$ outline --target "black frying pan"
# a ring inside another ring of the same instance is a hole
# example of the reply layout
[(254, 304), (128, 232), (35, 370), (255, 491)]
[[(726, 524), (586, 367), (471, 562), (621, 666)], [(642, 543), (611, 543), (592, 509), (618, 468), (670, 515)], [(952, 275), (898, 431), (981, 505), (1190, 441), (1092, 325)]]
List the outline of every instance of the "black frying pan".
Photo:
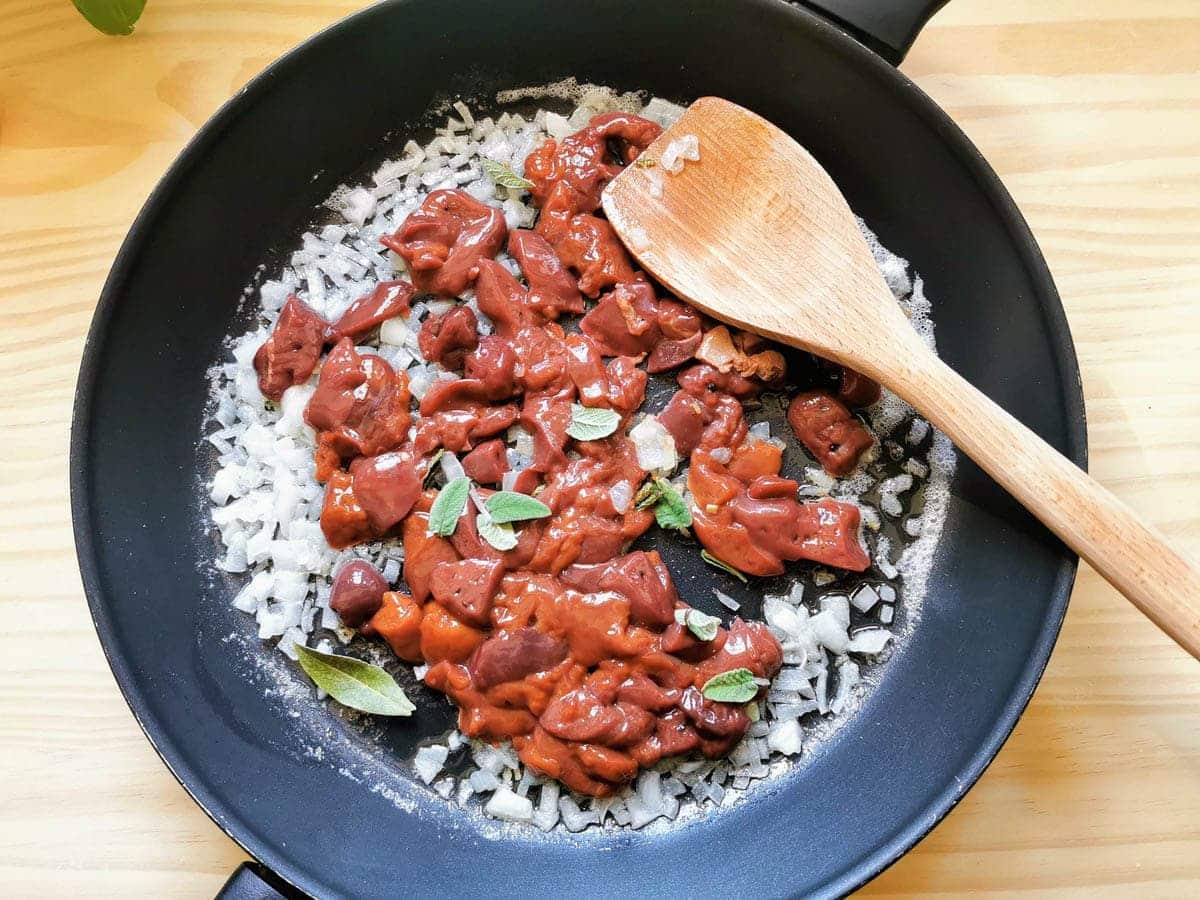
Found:
[[(1076, 559), (972, 464), (961, 459), (946, 529), (920, 624), (856, 716), (793, 772), (745, 802), (664, 834), (610, 833), (567, 840), (526, 835), (486, 836), (473, 821), (395, 773), (416, 742), (449, 726), (451, 710), (427, 697), (415, 720), (366, 728), (315, 705), (297, 719), (269, 689), (276, 679), (254, 665), (278, 657), (255, 641), (252, 622), (227, 606), (234, 585), (213, 578), (198, 475), (206, 460), (197, 446), (207, 391), (205, 370), (223, 354), (222, 340), (249, 322), (236, 301), (258, 264), (290, 249), (331, 189), (397, 147), (439, 96), (491, 97), (498, 89), (549, 82), (565, 76), (679, 99), (715, 93), (752, 108), (789, 131), (815, 154), (887, 247), (911, 260), (934, 302), (940, 352), (954, 367), (1080, 465), (1087, 455), (1079, 375), (1063, 312), (1036, 243), (996, 176), (950, 120), (891, 65), (819, 14), (772, 0), (577, 0), (571, 3), (395, 0), (354, 15), (274, 64), (217, 114), (182, 154), (146, 205), (120, 252), (96, 311), (81, 370), (72, 439), (72, 500), (79, 559), (97, 630), (126, 699), (165, 762), (216, 822), (279, 878), (313, 895), (618, 896), (766, 896), (839, 894), (867, 881), (915, 843), (956, 803), (992, 759), (1027, 702), (1051, 651), (1073, 579)], [(867, 45), (896, 63), (938, 1), (823, 0), (819, 4)], [(683, 554), (671, 562), (684, 586), (715, 577)], [(226, 890), (253, 897), (271, 890), (246, 870)], [(320, 742), (325, 759), (304, 750)]]

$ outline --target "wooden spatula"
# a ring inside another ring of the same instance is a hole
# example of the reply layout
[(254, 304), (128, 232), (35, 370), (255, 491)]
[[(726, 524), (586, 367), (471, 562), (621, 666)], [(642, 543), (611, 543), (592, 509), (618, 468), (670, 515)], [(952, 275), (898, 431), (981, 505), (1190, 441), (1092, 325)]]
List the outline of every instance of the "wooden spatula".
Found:
[(919, 411), (1188, 652), (1200, 659), (1200, 573), (1133, 511), (942, 362), (916, 335), (882, 278), (845, 198), (818, 162), (784, 132), (753, 113), (716, 97), (697, 100), (646, 152), (647, 160), (659, 160), (670, 143), (688, 134), (698, 138), (700, 159), (671, 175), (658, 166), (629, 166), (605, 191), (602, 203), (611, 224), (644, 267), (674, 292), (719, 319), (846, 365), (885, 385)]

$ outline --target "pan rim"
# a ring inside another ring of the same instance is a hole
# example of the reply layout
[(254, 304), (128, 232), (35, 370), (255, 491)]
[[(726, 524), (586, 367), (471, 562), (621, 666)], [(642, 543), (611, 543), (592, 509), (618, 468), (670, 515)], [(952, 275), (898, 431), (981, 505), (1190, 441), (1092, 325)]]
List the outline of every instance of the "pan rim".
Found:
[[(278, 58), (225, 102), (188, 142), (154, 188), (130, 227), (101, 290), (82, 354), (72, 415), (69, 458), (70, 501), (76, 553), (91, 617), (110, 669), (137, 723), (168, 770), (203, 811), (248, 854), (296, 888), (311, 892), (324, 887), (319, 875), (273, 847), (246, 817), (227, 809), (187, 759), (180, 746), (154, 716), (133, 677), (131, 660), (121, 652), (98, 577), (99, 565), (92, 516), (89, 446), (94, 396), (109, 328), (126, 283), (155, 221), (196, 164), (234, 121), (252, 113), (257, 102), (315, 47), (374, 16), (400, 14), (413, 0), (384, 0), (329, 25)], [(1037, 287), (1035, 299), (1058, 367), (1067, 436), (1067, 457), (1087, 469), (1086, 415), (1077, 357), (1062, 303), (1043, 255), (1027, 223), (994, 170), (949, 115), (904, 74), (816, 12), (781, 0), (738, 0), (763, 13), (786, 16), (879, 83), (883, 89), (945, 144), (989, 203)], [(848, 865), (821, 888), (822, 894), (843, 895), (874, 879), (925, 837), (955, 806), (984, 773), (1010, 735), (1040, 681), (1060, 631), (1076, 573), (1078, 558), (1068, 553), (1059, 569), (1036, 645), (987, 737), (949, 785), (928, 802), (922, 814), (906, 823), (876, 849)]]

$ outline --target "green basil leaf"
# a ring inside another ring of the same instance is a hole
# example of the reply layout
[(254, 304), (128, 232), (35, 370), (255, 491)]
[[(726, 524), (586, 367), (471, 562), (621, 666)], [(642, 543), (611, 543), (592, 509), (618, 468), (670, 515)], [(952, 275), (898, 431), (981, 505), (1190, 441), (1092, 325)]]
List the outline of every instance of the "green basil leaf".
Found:
[(533, 187), (533, 183), (517, 174), (505, 164), (484, 157), (481, 162), (484, 173), (497, 185), (507, 188), (522, 190), (527, 190)]
[(434, 454), (430, 458), (427, 465), (426, 473), (423, 479), (423, 487), (430, 487), (436, 473), (437, 466), (444, 454), (444, 448), (438, 448)]
[(459, 519), (465, 510), (471, 486), (470, 478), (460, 477), (452, 480), (444, 486), (435, 498), (429, 513), (428, 528), (430, 533), (441, 536), (449, 536), (454, 533)]
[(749, 583), (746, 575), (727, 563), (710, 554), (707, 550), (702, 550), (700, 555), (703, 561), (712, 566), (726, 572), (739, 580), (743, 583)]
[(476, 518), (476, 526), (480, 537), (497, 550), (506, 551), (513, 549), (517, 544), (518, 540), (513, 528), (510, 524), (498, 524), (486, 513), (479, 513)]
[(714, 676), (703, 685), (702, 692), (706, 698), (717, 702), (738, 703), (747, 703), (757, 695), (759, 687), (752, 672), (745, 668), (736, 668)]
[(567, 429), (567, 434), (577, 440), (585, 441), (602, 439), (614, 433), (620, 424), (620, 415), (611, 409), (586, 407), (579, 404), (572, 404), (572, 417), (571, 422)]
[(535, 498), (522, 493), (511, 491), (498, 491), (486, 499), (485, 507), (493, 522), (498, 524), (542, 518), (552, 515), (550, 508)]
[(659, 487), (656, 479), (649, 479), (640, 488), (634, 498), (634, 502), (635, 508), (641, 510), (655, 506), (662, 497), (662, 492)]
[(300, 666), (316, 685), (344, 706), (366, 713), (391, 716), (410, 716), (416, 709), (402, 689), (386, 671), (377, 666), (351, 657), (332, 654), (297, 644), (295, 648)]
[(692, 517), (690, 506), (681, 495), (669, 482), (661, 477), (655, 480), (660, 493), (660, 497), (654, 508), (656, 519), (659, 526), (665, 529), (683, 529), (692, 525)]
[(146, 0), (73, 0), (75, 7), (93, 27), (105, 34), (116, 36), (131, 34), (144, 9)]
[(707, 642), (716, 638), (721, 621), (718, 617), (708, 615), (695, 608), (680, 608), (675, 611), (675, 619), (678, 624), (686, 627), (697, 639)]

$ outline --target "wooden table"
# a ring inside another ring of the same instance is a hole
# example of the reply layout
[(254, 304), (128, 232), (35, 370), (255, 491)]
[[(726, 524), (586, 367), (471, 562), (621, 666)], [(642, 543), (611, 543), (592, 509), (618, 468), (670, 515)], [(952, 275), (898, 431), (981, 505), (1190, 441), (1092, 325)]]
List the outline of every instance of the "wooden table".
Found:
[[(211, 896), (244, 854), (199, 811), (163, 767), (130, 716), (105, 665), (81, 591), (72, 544), (67, 491), (68, 430), (77, 365), (96, 298), (120, 241), (149, 191), (188, 138), (224, 100), (276, 56), (361, 4), (336, 0), (259, 0), (253, 3), (152, 0), (134, 38), (112, 39), (93, 33), (65, 0), (0, 0), (0, 447), (0, 596), (7, 626), (0, 634), (0, 893), (12, 896)], [(1088, 407), (1092, 472), (1196, 556), (1200, 555), (1200, 5), (1194, 0), (953, 0), (921, 37), (903, 69), (958, 121), (998, 171), (1034, 228), (1057, 279), (1079, 352)], [(1029, 710), (980, 784), (927, 840), (866, 890), (874, 894), (1057, 892), (1082, 896), (1197, 896), (1200, 892), (1200, 669), (1084, 566), (1053, 660)]]

